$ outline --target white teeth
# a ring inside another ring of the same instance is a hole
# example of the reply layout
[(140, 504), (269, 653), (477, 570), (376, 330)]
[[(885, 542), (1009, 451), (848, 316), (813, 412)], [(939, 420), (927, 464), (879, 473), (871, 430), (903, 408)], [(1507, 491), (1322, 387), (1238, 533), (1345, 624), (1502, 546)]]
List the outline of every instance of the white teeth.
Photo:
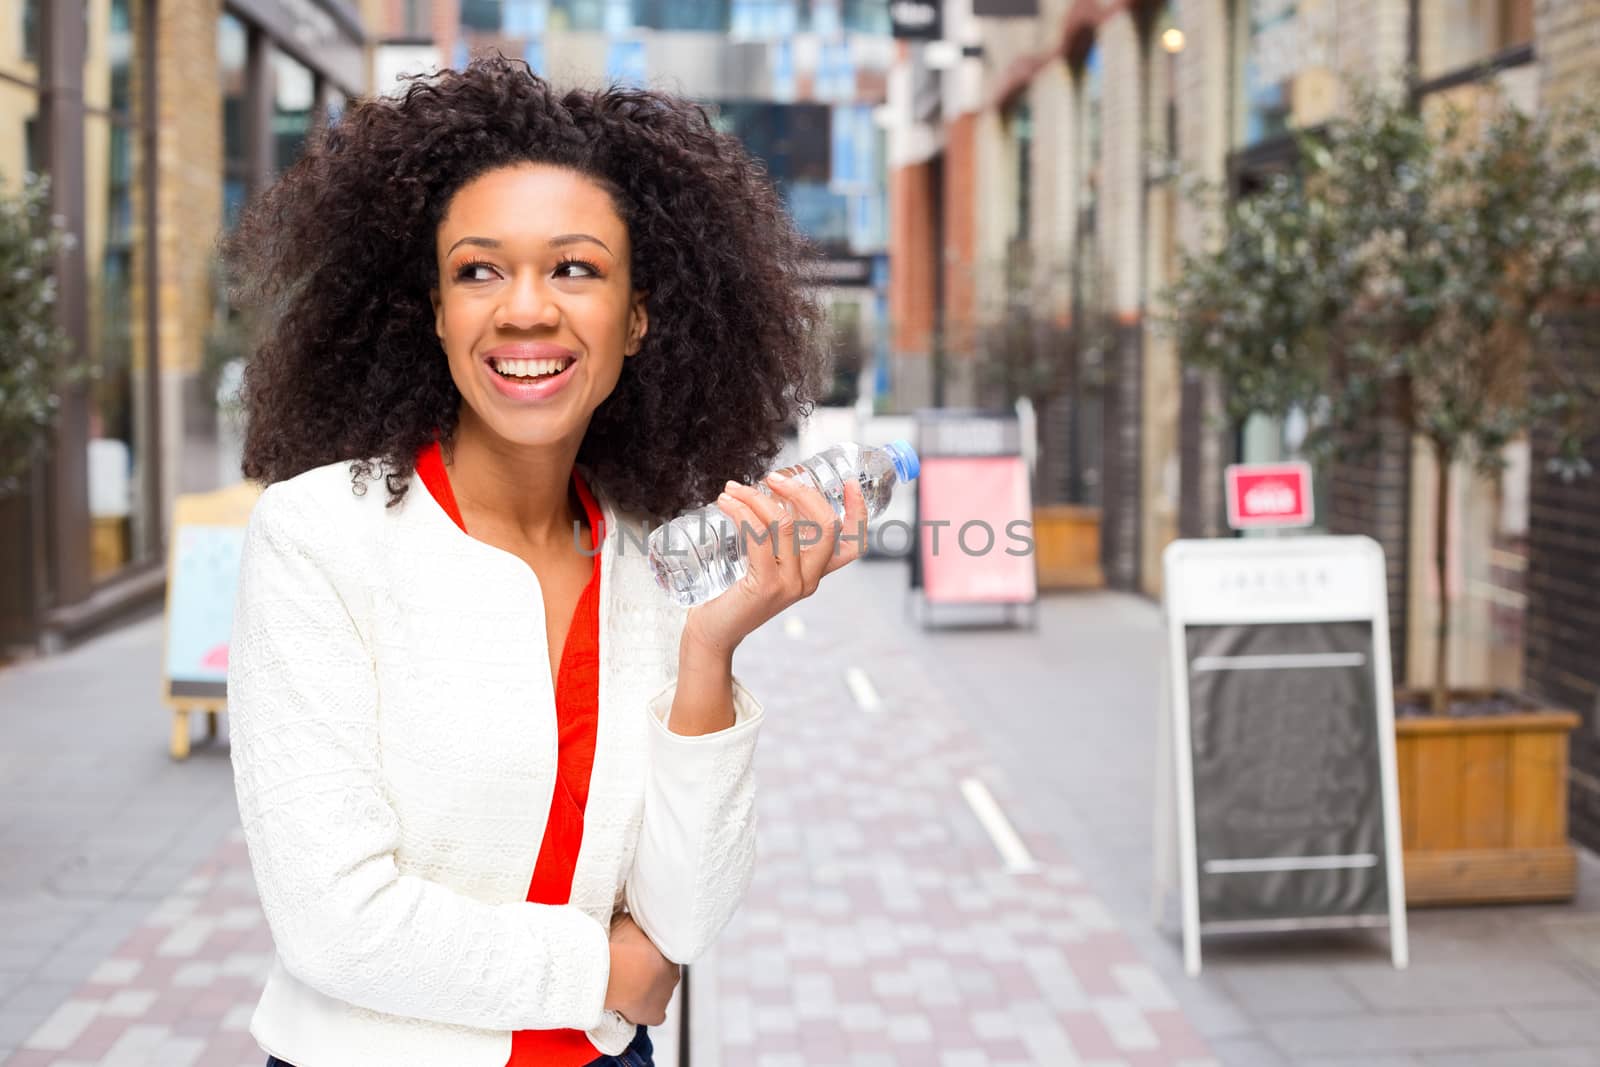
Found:
[(558, 373), (566, 367), (571, 361), (564, 359), (521, 360), (495, 357), (491, 361), (495, 370), (504, 375), (524, 377), (530, 377)]

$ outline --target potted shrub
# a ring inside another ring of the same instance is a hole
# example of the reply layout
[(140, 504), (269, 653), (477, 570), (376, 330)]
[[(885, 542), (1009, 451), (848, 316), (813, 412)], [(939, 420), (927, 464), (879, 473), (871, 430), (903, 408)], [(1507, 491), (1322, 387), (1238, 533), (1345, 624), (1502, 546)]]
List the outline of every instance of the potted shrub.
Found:
[[(1380, 410), (1428, 448), (1439, 471), (1432, 521), (1437, 586), (1446, 596), (1451, 472), (1459, 460), (1495, 472), (1505, 446), (1536, 424), (1555, 430), (1562, 476), (1586, 476), (1580, 445), (1597, 412), (1594, 388), (1539, 340), (1549, 310), (1600, 283), (1595, 244), (1600, 228), (1600, 145), (1593, 107), (1580, 104), (1537, 117), (1521, 114), (1485, 90), (1475, 110), (1421, 113), (1401, 102), (1363, 96), (1351, 116), (1300, 137), (1300, 168), (1253, 197), (1224, 207), (1225, 231), (1203, 252), (1188, 255), (1167, 300), (1167, 317), (1183, 359), (1221, 375), (1230, 417), (1310, 411), (1315, 425), (1307, 449), (1325, 455), (1347, 454), (1372, 440)], [(1575, 859), (1565, 832), (1567, 734), (1579, 719), (1515, 693), (1453, 689), (1448, 675), (1449, 611), (1440, 605), (1430, 689), (1396, 693), (1399, 770), (1408, 899), (1413, 903), (1569, 898), (1575, 885)]]

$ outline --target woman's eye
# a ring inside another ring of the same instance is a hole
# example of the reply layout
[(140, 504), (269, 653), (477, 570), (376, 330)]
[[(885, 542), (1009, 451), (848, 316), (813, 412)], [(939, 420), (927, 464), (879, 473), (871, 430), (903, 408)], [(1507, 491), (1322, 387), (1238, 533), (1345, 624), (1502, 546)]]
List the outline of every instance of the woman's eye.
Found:
[(457, 280), (464, 281), (485, 281), (490, 280), (492, 273), (492, 267), (485, 263), (474, 262), (464, 264), (457, 269), (456, 276)]
[(599, 270), (594, 264), (579, 260), (565, 260), (556, 267), (556, 274), (561, 277), (599, 277)]

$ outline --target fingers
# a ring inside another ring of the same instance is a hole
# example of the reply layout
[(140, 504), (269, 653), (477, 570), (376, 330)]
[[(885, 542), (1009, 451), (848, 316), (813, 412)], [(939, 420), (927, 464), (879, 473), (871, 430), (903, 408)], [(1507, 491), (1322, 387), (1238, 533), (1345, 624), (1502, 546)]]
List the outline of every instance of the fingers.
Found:
[(788, 503), (797, 517), (792, 543), (798, 554), (804, 596), (814, 591), (821, 577), (826, 573), (835, 550), (840, 524), (830, 504), (815, 488), (795, 479), (775, 473), (768, 477), (767, 484), (778, 497)]
[(845, 512), (834, 550), (830, 552), (824, 574), (829, 573), (860, 557), (863, 552), (868, 534), (867, 521), (867, 507), (859, 483), (852, 479), (844, 483)]
[(785, 540), (785, 525), (792, 533), (792, 520), (776, 502), (749, 487), (729, 481), (727, 490), (717, 499), (718, 507), (734, 521), (743, 543), (747, 571), (757, 586), (769, 589), (782, 589), (785, 584), (785, 565), (795, 575), (793, 584), (798, 585), (798, 562), (791, 551), (788, 561), (782, 560), (781, 547)]

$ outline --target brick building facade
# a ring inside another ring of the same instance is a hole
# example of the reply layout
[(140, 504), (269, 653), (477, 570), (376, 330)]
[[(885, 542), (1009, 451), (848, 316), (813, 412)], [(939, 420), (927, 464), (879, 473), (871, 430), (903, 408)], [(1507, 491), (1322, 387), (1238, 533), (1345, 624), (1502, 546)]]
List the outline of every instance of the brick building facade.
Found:
[[(1158, 295), (1175, 268), (1177, 250), (1205, 242), (1215, 208), (1185, 193), (1180, 184), (1196, 178), (1238, 197), (1295, 162), (1290, 128), (1309, 128), (1345, 112), (1352, 86), (1409, 89), (1422, 107), (1433, 100), (1468, 101), (1487, 82), (1530, 111), (1586, 90), (1600, 63), (1600, 0), (1505, 0), (1469, 6), (1429, 0), (1042, 0), (1034, 17), (975, 18), (968, 3), (945, 4), (945, 37), (963, 48), (937, 72), (938, 90), (913, 93), (921, 74), (892, 81), (891, 177), (898, 406), (926, 404), (931, 332), (968, 342), (950, 362), (970, 361), (1012, 278), (996, 266), (1026, 247), (1031, 264), (1051, 266), (1034, 304), (1073, 335), (1070, 394), (1041, 411), (1036, 500), (1098, 508), (1103, 571), (1109, 585), (1160, 594), (1159, 553), (1173, 537), (1223, 535), (1222, 467), (1231, 461), (1285, 459), (1298, 446), (1294, 418), (1222, 428), (1222, 383), (1183, 369), (1157, 323)], [(1455, 622), (1448, 662), (1460, 684), (1514, 686), (1580, 711), (1586, 723), (1573, 740), (1575, 833), (1600, 846), (1600, 620), (1592, 604), (1600, 569), (1600, 479), (1567, 484), (1545, 471), (1548, 442), (1538, 435), (1508, 454), (1507, 472), (1498, 481), (1456, 471), (1453, 524), (1461, 531), (1444, 592), (1431, 575), (1433, 459), (1397, 430), (1380, 426), (1375, 450), (1318, 470), (1319, 529), (1374, 536), (1387, 551), (1393, 659), (1397, 681), (1426, 685), (1432, 668), (1434, 622), (1442, 603)], [(959, 150), (977, 159), (972, 185), (945, 183), (943, 204), (908, 199), (915, 168), (949, 166)], [(1600, 313), (1589, 305), (1563, 318), (1552, 342), (1570, 347), (1600, 375)], [(975, 265), (970, 293), (951, 301), (950, 263)], [(921, 71), (924, 46), (906, 45), (902, 65)], [(944, 290), (920, 264), (930, 260), (946, 264)], [(946, 391), (947, 404), (994, 398)]]
[(164, 585), (168, 523), (175, 495), (238, 480), (216, 453), (216, 400), (203, 363), (219, 305), (213, 258), (227, 212), (288, 161), (313, 119), (368, 86), (366, 43), (359, 8), (349, 0), (90, 0), (80, 5), (28, 0), (0, 5), (0, 185), (10, 193), (27, 170), (50, 176), (53, 206), (75, 243), (57, 265), (57, 315), (77, 357), (95, 369), (92, 380), (65, 389), (49, 455), (39, 461), (25, 491), (0, 498), (0, 646), (67, 641), (160, 596)]

